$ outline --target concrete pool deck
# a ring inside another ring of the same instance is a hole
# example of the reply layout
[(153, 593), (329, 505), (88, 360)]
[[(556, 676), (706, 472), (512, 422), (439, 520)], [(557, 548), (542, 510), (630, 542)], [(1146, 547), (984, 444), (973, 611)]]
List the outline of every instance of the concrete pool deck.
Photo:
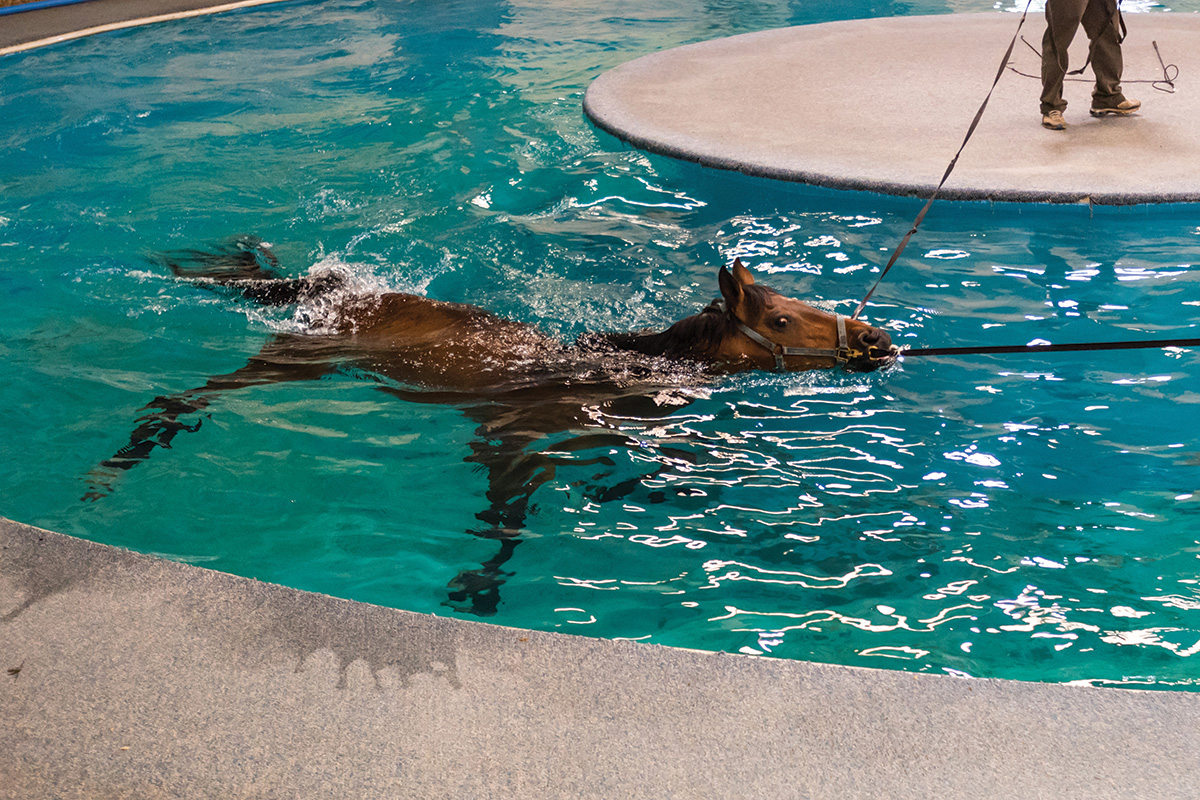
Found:
[(485, 798), (1088, 798), (1193, 798), (1200, 794), (1200, 694), (1120, 690), (945, 677), (708, 653), (521, 630), (381, 608), (271, 585), (87, 542), (0, 519), (0, 797), (5, 798)]
[[(991, 85), (1021, 16), (1000, 12), (847, 21), (773, 30), (714, 40), (660, 52), (629, 62), (602, 75), (586, 91), (584, 110), (597, 126), (636, 147), (717, 168), (829, 187), (928, 197), (937, 185)], [(1200, 201), (1200, 96), (1195, 77), (1200, 71), (1200, 13), (1125, 14), (1129, 31), (1124, 47), (1124, 93), (1143, 102), (1141, 114), (1122, 118), (1089, 116), (1092, 73), (1065, 85), (1067, 131), (1048, 131), (1040, 126), (1040, 57), (1019, 40), (1009, 65), (1027, 75), (1005, 71), (980, 124), (941, 195), (944, 199), (1113, 204)], [(1162, 80), (1163, 70), (1153, 43), (1182, 76), (1170, 95), (1138, 81)], [(1046, 23), (1032, 12), (1021, 34), (1037, 48)], [(1071, 47), (1071, 68), (1085, 64), (1087, 40), (1081, 32)]]
[(55, 45), (92, 35), (121, 29), (278, 3), (287, 0), (233, 0), (223, 3), (210, 0), (68, 0), (60, 5), (44, 5), (38, 2), (22, 4), (30, 8), (0, 6), (0, 52), (0, 56)]

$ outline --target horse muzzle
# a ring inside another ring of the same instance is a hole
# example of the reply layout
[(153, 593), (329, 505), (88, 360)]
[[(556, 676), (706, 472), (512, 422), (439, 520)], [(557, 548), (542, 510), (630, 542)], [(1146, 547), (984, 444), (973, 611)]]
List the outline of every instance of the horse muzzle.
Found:
[(858, 372), (870, 372), (894, 363), (900, 352), (898, 347), (893, 344), (888, 333), (881, 329), (864, 324), (862, 329), (853, 335), (853, 343), (845, 363), (845, 369)]

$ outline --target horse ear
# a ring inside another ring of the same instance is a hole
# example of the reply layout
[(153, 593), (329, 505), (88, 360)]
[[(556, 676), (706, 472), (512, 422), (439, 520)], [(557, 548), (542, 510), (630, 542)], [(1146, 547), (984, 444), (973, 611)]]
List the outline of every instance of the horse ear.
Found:
[[(737, 317), (744, 302), (744, 286), (747, 282), (742, 279), (742, 273), (749, 274), (745, 267), (741, 264), (740, 259), (735, 259), (732, 272), (723, 265), (719, 272), (719, 287), (727, 309)], [(753, 283), (752, 275), (749, 283)]]
[(755, 283), (754, 275), (743, 265), (740, 258), (736, 258), (733, 267), (733, 276), (743, 285), (751, 285)]

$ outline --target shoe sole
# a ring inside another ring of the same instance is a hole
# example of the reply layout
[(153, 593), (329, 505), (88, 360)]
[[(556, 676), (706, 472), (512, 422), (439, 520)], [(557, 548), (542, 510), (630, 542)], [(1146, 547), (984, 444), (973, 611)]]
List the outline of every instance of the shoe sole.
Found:
[(1042, 127), (1049, 130), (1066, 130), (1066, 123), (1059, 124), (1055, 124), (1043, 122)]
[(1140, 110), (1140, 105), (1139, 107), (1126, 110), (1114, 109), (1091, 109), (1090, 112), (1091, 116), (1096, 117), (1100, 117), (1112, 115), (1121, 116), (1129, 116), (1135, 114)]

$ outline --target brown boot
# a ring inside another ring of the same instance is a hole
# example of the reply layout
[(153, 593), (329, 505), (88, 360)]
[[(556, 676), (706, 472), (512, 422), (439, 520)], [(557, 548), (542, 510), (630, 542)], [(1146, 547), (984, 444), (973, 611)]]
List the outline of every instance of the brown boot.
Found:
[(1062, 112), (1058, 110), (1050, 110), (1043, 115), (1042, 122), (1042, 127), (1052, 130), (1065, 130), (1066, 124)]
[(1118, 103), (1106, 103), (1099, 106), (1093, 105), (1089, 113), (1095, 117), (1099, 117), (1109, 115), (1114, 115), (1127, 116), (1135, 113), (1140, 109), (1141, 101), (1133, 100), (1123, 100)]

